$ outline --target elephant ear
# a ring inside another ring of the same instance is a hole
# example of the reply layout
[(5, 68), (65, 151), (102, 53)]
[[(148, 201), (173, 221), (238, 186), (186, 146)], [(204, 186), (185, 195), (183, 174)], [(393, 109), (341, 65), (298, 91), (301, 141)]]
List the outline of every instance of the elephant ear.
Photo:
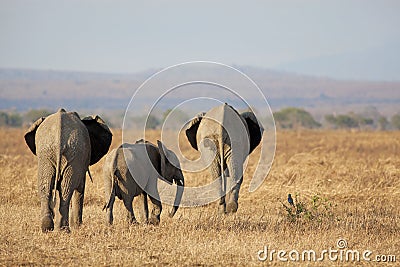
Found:
[[(172, 181), (172, 177), (167, 177), (166, 176), (167, 172), (167, 168), (169, 168), (169, 166), (179, 166), (179, 162), (174, 152), (166, 148), (162, 142), (158, 140), (157, 139), (157, 143), (160, 156), (161, 160), (161, 175), (162, 175), (164, 179), (166, 179), (170, 182), (174, 182)], [(170, 178), (171, 178), (171, 180), (169, 180)]]
[(264, 129), (257, 119), (253, 112), (248, 111), (241, 114), (242, 117), (246, 122), (248, 128), (249, 134), (250, 147), (249, 154), (258, 146), (261, 141), (262, 136)]
[(198, 150), (198, 148), (196, 138), (198, 128), (202, 119), (205, 115), (207, 113), (203, 112), (198, 114), (197, 114), (195, 118), (194, 118), (190, 121), (187, 129), (186, 130), (186, 134), (187, 138), (191, 145), (194, 149)]
[(91, 154), (90, 165), (97, 163), (108, 151), (111, 144), (112, 138), (112, 134), (110, 130), (103, 120), (99, 116), (89, 116), (82, 119), (82, 121), (86, 127), (89, 133), (90, 140), (91, 146)]
[(45, 120), (46, 117), (41, 117), (33, 123), (25, 134), (24, 137), (26, 143), (34, 155), (36, 155), (36, 151), (35, 138), (36, 132), (41, 123)]

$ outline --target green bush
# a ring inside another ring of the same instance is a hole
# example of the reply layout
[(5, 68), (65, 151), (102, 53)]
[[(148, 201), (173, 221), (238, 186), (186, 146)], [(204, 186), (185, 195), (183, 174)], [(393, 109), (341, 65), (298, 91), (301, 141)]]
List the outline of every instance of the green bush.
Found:
[(364, 126), (372, 127), (374, 123), (374, 120), (370, 118), (366, 118), (360, 115), (354, 113), (350, 113), (348, 114), (342, 114), (335, 116), (330, 114), (325, 116), (325, 121), (336, 128), (357, 128), (366, 127)]
[(299, 108), (289, 107), (273, 113), (276, 124), (279, 128), (285, 128), (287, 129), (303, 127), (304, 128), (318, 128), (322, 125), (315, 120), (310, 113), (304, 110)]
[(387, 130), (389, 126), (389, 122), (386, 117), (382, 116), (378, 119), (378, 129), (381, 130)]
[(19, 113), (12, 113), (1, 111), (0, 112), (0, 126), (17, 127), (18, 127), (22, 126), (23, 120)]
[(355, 128), (359, 126), (358, 121), (354, 118), (352, 116), (346, 115), (338, 115), (336, 118), (336, 123), (339, 128)]
[(395, 114), (397, 115), (392, 116), (391, 121), (391, 123), (394, 129), (399, 130), (400, 130), (400, 114)]

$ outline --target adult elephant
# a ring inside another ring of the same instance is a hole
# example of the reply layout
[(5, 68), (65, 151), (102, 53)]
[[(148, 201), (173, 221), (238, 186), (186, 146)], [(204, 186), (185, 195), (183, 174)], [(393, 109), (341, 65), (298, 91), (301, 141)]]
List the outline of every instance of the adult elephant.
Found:
[(248, 155), (257, 147), (261, 140), (263, 131), (263, 127), (258, 121), (253, 112), (245, 112), (240, 114), (231, 106), (225, 103), (212, 109), (205, 113), (201, 113), (190, 121), (186, 133), (187, 138), (193, 148), (200, 151), (203, 162), (210, 163), (209, 169), (211, 174), (215, 178), (220, 177), (224, 173), (223, 179), (221, 179), (220, 188), (220, 204), (219, 208), (222, 213), (232, 213), (237, 211), (238, 205), (239, 192), (243, 179), (243, 165)]
[(89, 166), (94, 164), (100, 160), (107, 152), (110, 146), (112, 139), (112, 133), (102, 119), (97, 116), (85, 117), (82, 121), (76, 112), (67, 112), (62, 108), (54, 114), (38, 119), (29, 129), (24, 136), (26, 143), (34, 155), (37, 155), (38, 163), (38, 188), (41, 204), (41, 228), (43, 232), (54, 230), (54, 210), (56, 189), (58, 190), (60, 199), (59, 211), (61, 215), (60, 228), (69, 231), (69, 208), (71, 199), (73, 195), (73, 220), (78, 225), (82, 223), (82, 215), (86, 172)]

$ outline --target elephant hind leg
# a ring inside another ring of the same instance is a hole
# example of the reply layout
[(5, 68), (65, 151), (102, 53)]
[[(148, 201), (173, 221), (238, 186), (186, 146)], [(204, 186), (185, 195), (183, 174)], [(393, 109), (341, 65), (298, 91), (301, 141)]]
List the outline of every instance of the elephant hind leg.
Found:
[(60, 194), (59, 192), (60, 198), (60, 204), (59, 211), (61, 216), (60, 221), (60, 229), (65, 231), (68, 232), (70, 231), (69, 226), (69, 208), (72, 195), (72, 193), (70, 193), (66, 195), (64, 195), (62, 191), (64, 191), (65, 190), (61, 190)]
[(54, 229), (54, 223), (53, 219), (49, 216), (44, 216), (46, 217), (42, 217), (41, 226), (42, 232), (46, 232), (53, 231)]
[(74, 225), (79, 226), (82, 224), (83, 210), (84, 195), (85, 181), (85, 177), (84, 177), (81, 184), (75, 191), (73, 195), (72, 204), (73, 212), (72, 217)]
[(226, 177), (227, 181), (227, 191), (230, 191), (229, 192), (226, 196), (226, 212), (229, 213), (233, 213), (237, 211), (238, 207), (238, 201), (240, 188), (243, 181), (243, 161), (237, 158), (230, 156), (232, 157), (228, 157), (227, 162), (228, 167), (230, 176)]
[(218, 212), (221, 214), (225, 214), (226, 212), (226, 207), (225, 196), (222, 196), (220, 199), (219, 203)]
[[(204, 147), (200, 147), (202, 158), (207, 159), (214, 158), (209, 167), (210, 176), (214, 178), (212, 179), (217, 179), (220, 181), (217, 183), (218, 187), (219, 188), (217, 188), (220, 199), (218, 207), (218, 212), (221, 214), (225, 214), (226, 210), (225, 200), (226, 188), (226, 178), (228, 173), (228, 169), (226, 167), (226, 163), (225, 165), (224, 162), (221, 163), (220, 154), (217, 152), (211, 149)], [(221, 173), (221, 164), (223, 164), (224, 174), (224, 179), (222, 178)]]
[(140, 222), (142, 222), (147, 223), (148, 221), (149, 214), (148, 207), (148, 203), (147, 194), (144, 192), (142, 192), (142, 193), (135, 197), (134, 204), (135, 202), (135, 207), (137, 207), (137, 209), (135, 209), (139, 212), (135, 214), (138, 215), (139, 213), (139, 218)]
[(148, 222), (149, 224), (158, 225), (160, 222), (160, 216), (162, 209), (162, 205), (160, 201), (152, 197), (150, 197), (150, 203), (151, 210)]
[(238, 204), (239, 192), (243, 179), (243, 176), (236, 184), (229, 193), (230, 194), (227, 194), (228, 203), (226, 205), (226, 212), (228, 213), (232, 213), (236, 212), (238, 208)]
[(137, 221), (135, 217), (132, 204), (133, 200), (133, 198), (131, 197), (124, 197), (123, 200), (124, 205), (128, 212), (127, 213), (127, 220), (129, 224), (133, 224), (138, 222)]
[(68, 166), (64, 171), (62, 176), (60, 185), (59, 190), (60, 203), (59, 210), (61, 216), (60, 219), (60, 229), (65, 231), (68, 232), (70, 231), (69, 226), (69, 212), (70, 204), (73, 192), (74, 192), (73, 187), (74, 171), (72, 167)]
[[(224, 191), (221, 189), (221, 196), (220, 198), (218, 210), (220, 214), (225, 214), (226, 212), (226, 200), (225, 191)], [(221, 177), (220, 180), (221, 188), (223, 188), (225, 190), (226, 188), (226, 178), (229, 177), (229, 170), (226, 168), (224, 171), (224, 179), (223, 181)]]
[(112, 195), (109, 200), (107, 211), (107, 221), (109, 225), (112, 225), (113, 223), (113, 206), (115, 201), (115, 197), (116, 196)]
[(52, 199), (52, 192), (54, 184), (55, 174), (55, 168), (53, 164), (47, 159), (38, 156), (38, 189), (40, 197), (41, 207), (41, 228), (43, 232), (54, 231), (54, 213)]

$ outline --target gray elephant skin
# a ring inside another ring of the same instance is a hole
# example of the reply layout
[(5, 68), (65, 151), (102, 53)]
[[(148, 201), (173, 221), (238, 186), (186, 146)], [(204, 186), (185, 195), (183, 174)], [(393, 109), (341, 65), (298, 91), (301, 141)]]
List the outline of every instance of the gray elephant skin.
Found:
[(122, 200), (127, 211), (127, 219), (129, 223), (137, 223), (133, 209), (132, 202), (135, 197), (140, 198), (141, 212), (144, 216), (147, 223), (158, 225), (160, 221), (160, 216), (162, 209), (162, 205), (157, 190), (157, 185), (159, 176), (170, 184), (177, 183), (177, 189), (173, 207), (169, 213), (169, 217), (173, 217), (177, 210), (183, 193), (184, 177), (180, 168), (179, 161), (173, 151), (169, 150), (159, 141), (157, 141), (158, 146), (142, 139), (133, 144), (125, 143), (113, 150), (107, 156), (103, 168), (106, 205), (104, 207), (107, 211), (107, 223), (113, 224), (113, 207), (116, 196)]
[(264, 129), (257, 119), (253, 112), (250, 111), (239, 114), (233, 107), (225, 103), (224, 104), (213, 108), (206, 113), (201, 113), (191, 120), (185, 132), (188, 140), (193, 148), (201, 152), (201, 157), (204, 162), (210, 162), (209, 171), (213, 178), (217, 178), (224, 174), (220, 184), (220, 194), (219, 209), (221, 213), (233, 213), (237, 211), (238, 205), (239, 192), (243, 179), (243, 165), (248, 155), (257, 147), (261, 140)]
[(112, 139), (112, 133), (102, 119), (97, 116), (85, 117), (82, 121), (76, 112), (67, 112), (62, 108), (54, 114), (38, 119), (29, 129), (24, 136), (26, 143), (34, 155), (37, 155), (38, 165), (38, 188), (41, 205), (41, 228), (43, 232), (52, 231), (54, 228), (54, 211), (56, 191), (58, 190), (60, 201), (59, 205), (60, 219), (60, 228), (69, 231), (69, 210), (71, 198), (73, 211), (72, 218), (73, 222), (79, 226), (82, 222), (82, 216), (86, 175), (89, 167), (99, 161), (107, 152), (110, 146)]

